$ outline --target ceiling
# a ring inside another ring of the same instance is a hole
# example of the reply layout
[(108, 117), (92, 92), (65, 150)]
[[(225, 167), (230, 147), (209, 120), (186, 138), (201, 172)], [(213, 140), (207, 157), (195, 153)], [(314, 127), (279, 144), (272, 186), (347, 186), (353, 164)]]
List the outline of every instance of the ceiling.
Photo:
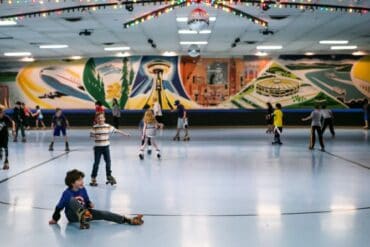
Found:
[[(130, 55), (150, 55), (161, 54), (165, 51), (174, 51), (180, 54), (186, 54), (188, 46), (180, 45), (179, 41), (208, 41), (208, 45), (201, 45), (201, 53), (205, 56), (233, 56), (250, 55), (256, 53), (256, 45), (282, 45), (284, 49), (273, 52), (268, 52), (272, 55), (285, 54), (303, 54), (308, 51), (317, 54), (350, 53), (354, 51), (331, 51), (328, 45), (319, 44), (319, 40), (349, 40), (349, 45), (358, 45), (358, 50), (370, 52), (370, 13), (364, 15), (339, 12), (335, 13), (318, 11), (303, 11), (296, 9), (287, 8), (264, 11), (257, 7), (248, 7), (244, 5), (234, 5), (235, 8), (254, 15), (269, 22), (269, 28), (276, 33), (272, 35), (262, 35), (259, 31), (263, 28), (247, 20), (214, 8), (201, 5), (210, 15), (217, 18), (215, 22), (211, 22), (209, 29), (213, 32), (209, 34), (178, 34), (179, 29), (188, 29), (186, 23), (180, 23), (176, 21), (176, 17), (186, 17), (195, 6), (180, 8), (159, 17), (127, 29), (123, 29), (123, 23), (141, 15), (159, 8), (159, 5), (136, 5), (133, 12), (128, 12), (125, 8), (117, 9), (108, 8), (103, 10), (79, 12), (43, 17), (26, 18), (14, 26), (0, 26), (0, 59), (4, 59), (3, 52), (28, 51), (36, 58), (59, 58), (78, 55), (91, 57), (112, 56), (117, 52), (104, 51), (105, 43), (112, 43), (116, 46), (131, 46)], [(6, 4), (0, 4), (0, 16), (67, 6), (79, 6), (79, 1), (67, 1), (60, 3), (29, 4), (23, 3), (10, 5)], [(315, 0), (320, 3), (370, 7), (370, 1), (362, 0)], [(64, 49), (40, 49), (38, 44), (66, 44), (70, 47)], [(80, 36), (79, 32), (84, 29), (92, 29), (92, 36)], [(65, 21), (69, 17), (82, 17), (81, 21), (75, 22)], [(236, 38), (242, 39), (235, 48), (230, 47)], [(148, 43), (148, 39), (152, 39), (157, 46), (156, 50)], [(288, 16), (280, 20), (271, 19), (271, 16)], [(5, 37), (12, 37), (12, 39), (1, 39)], [(255, 44), (246, 44), (252, 40)]]

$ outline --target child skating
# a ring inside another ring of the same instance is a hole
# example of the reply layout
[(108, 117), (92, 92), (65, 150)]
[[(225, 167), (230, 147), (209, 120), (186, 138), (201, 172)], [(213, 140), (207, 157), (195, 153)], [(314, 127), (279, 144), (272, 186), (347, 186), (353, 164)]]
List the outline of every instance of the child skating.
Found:
[(40, 106), (37, 105), (36, 107), (36, 111), (33, 115), (32, 113), (32, 117), (36, 117), (36, 119), (35, 126), (37, 130), (39, 128), (39, 124), (41, 124), (43, 130), (44, 128), (45, 130), (45, 125), (43, 119), (43, 114), (41, 110)]
[(94, 154), (94, 162), (91, 176), (91, 180), (90, 185), (93, 186), (98, 186), (97, 182), (96, 178), (97, 178), (100, 160), (102, 155), (106, 164), (106, 174), (107, 180), (106, 184), (110, 184), (112, 185), (116, 184), (116, 179), (112, 176), (111, 165), (110, 150), (109, 148), (110, 144), (109, 140), (110, 138), (110, 134), (117, 132), (125, 136), (129, 136), (129, 134), (120, 130), (115, 129), (114, 127), (106, 123), (105, 122), (105, 117), (103, 113), (101, 113), (96, 116), (97, 124), (93, 126), (93, 127), (89, 135), (95, 139)]
[[(143, 108), (145, 109), (144, 115), (142, 119), (139, 124), (139, 130), (141, 138), (141, 146), (143, 146), (146, 141), (145, 136), (141, 133), (143, 133), (144, 123), (144, 118), (147, 111), (153, 111), (148, 107), (150, 106), (147, 106)], [(147, 152), (149, 156), (152, 152), (152, 147), (151, 140), (152, 139), (148, 138), (147, 143)]]
[(1, 106), (0, 107), (0, 160), (4, 159), (3, 158), (3, 149), (5, 154), (3, 167), (4, 171), (9, 169), (8, 152), (8, 143), (9, 137), (8, 128), (12, 129), (13, 136), (15, 133), (15, 124), (13, 120), (3, 112), (6, 110)]
[(181, 104), (179, 100), (176, 100), (174, 104), (175, 104), (176, 108), (177, 106), (176, 110), (178, 118), (177, 119), (177, 131), (175, 137), (174, 136), (173, 140), (178, 141), (180, 140), (180, 132), (183, 128), (185, 132), (184, 141), (189, 141), (190, 139), (188, 131), (188, 122), (187, 113), (184, 106)]
[(283, 130), (283, 116), (282, 107), (280, 103), (276, 103), (276, 108), (273, 113), (274, 132), (274, 141), (271, 143), (274, 144), (282, 145), (282, 143), (280, 137)]
[(157, 122), (153, 111), (148, 109), (145, 113), (144, 119), (144, 123), (142, 133), (142, 140), (145, 140), (140, 149), (139, 156), (142, 161), (144, 158), (144, 152), (147, 142), (151, 142), (151, 143), (154, 147), (156, 149), (157, 157), (159, 160), (161, 157), (160, 150), (157, 144), (155, 139), (156, 137), (156, 133), (158, 128), (163, 128), (163, 124)]
[(333, 112), (329, 109), (326, 108), (326, 105), (323, 105), (322, 107), (321, 114), (322, 112), (323, 122), (322, 131), (322, 135), (324, 135), (326, 128), (329, 127), (330, 132), (333, 138), (335, 137), (334, 122), (334, 117)]
[(25, 114), (23, 108), (22, 110), (21, 102), (17, 101), (13, 111), (13, 118), (15, 122), (16, 127), (14, 139), (13, 141), (16, 142), (18, 141), (18, 135), (20, 129), (22, 137), (22, 142), (26, 142), (25, 125)]
[(54, 116), (53, 117), (51, 127), (53, 130), (53, 135), (52, 140), (49, 146), (49, 151), (53, 151), (54, 149), (54, 147), (55, 137), (59, 136), (62, 134), (64, 138), (65, 146), (65, 151), (69, 152), (70, 151), (69, 146), (67, 134), (67, 128), (69, 127), (69, 123), (67, 119), (63, 114), (61, 109), (59, 108), (57, 108)]
[(64, 191), (59, 202), (56, 207), (51, 219), (48, 223), (52, 225), (57, 223), (61, 217), (60, 213), (64, 209), (66, 217), (69, 222), (73, 222), (80, 223), (80, 229), (89, 229), (90, 225), (90, 221), (103, 220), (120, 224), (141, 225), (145, 222), (142, 219), (144, 215), (138, 215), (133, 218), (129, 218), (123, 215), (118, 214), (107, 211), (98, 210), (94, 209), (94, 204), (90, 200), (87, 192), (84, 186), (84, 173), (78, 170), (72, 170), (67, 173), (65, 179), (65, 183), (68, 188)]
[(319, 106), (315, 106), (315, 108), (308, 117), (304, 118), (302, 118), (302, 121), (306, 121), (311, 119), (311, 127), (310, 140), (309, 149), (312, 150), (313, 150), (315, 145), (316, 139), (316, 134), (317, 132), (321, 148), (321, 151), (325, 152), (325, 148), (322, 135), (321, 126), (321, 121), (322, 115)]

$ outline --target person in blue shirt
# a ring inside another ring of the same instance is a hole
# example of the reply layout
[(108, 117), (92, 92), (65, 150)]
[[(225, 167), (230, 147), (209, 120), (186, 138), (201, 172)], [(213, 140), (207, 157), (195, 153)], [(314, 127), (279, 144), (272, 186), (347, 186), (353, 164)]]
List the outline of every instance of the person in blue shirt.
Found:
[(90, 226), (90, 221), (95, 220), (104, 220), (120, 224), (141, 225), (145, 222), (142, 219), (144, 215), (138, 215), (133, 218), (129, 218), (125, 216), (113, 213), (106, 211), (98, 210), (94, 209), (94, 204), (92, 203), (84, 186), (84, 173), (76, 169), (68, 171), (65, 178), (65, 183), (68, 187), (63, 193), (58, 203), (52, 216), (52, 218), (49, 222), (50, 225), (56, 224), (61, 217), (60, 212), (64, 209), (67, 218), (69, 222), (80, 222), (80, 229), (88, 229)]
[(187, 113), (185, 109), (184, 105), (181, 104), (179, 100), (176, 100), (174, 104), (175, 104), (176, 108), (177, 116), (177, 131), (175, 137), (174, 136), (173, 140), (180, 140), (180, 132), (183, 128), (185, 132), (184, 141), (189, 141), (190, 139), (188, 131), (188, 122)]
[(51, 127), (53, 130), (53, 135), (52, 140), (49, 146), (49, 151), (53, 151), (54, 149), (54, 145), (55, 137), (58, 136), (63, 135), (65, 143), (65, 151), (69, 152), (70, 151), (69, 146), (68, 139), (66, 131), (69, 126), (69, 123), (67, 119), (62, 112), (63, 111), (59, 108), (56, 108), (56, 110), (55, 114), (52, 119), (52, 122)]

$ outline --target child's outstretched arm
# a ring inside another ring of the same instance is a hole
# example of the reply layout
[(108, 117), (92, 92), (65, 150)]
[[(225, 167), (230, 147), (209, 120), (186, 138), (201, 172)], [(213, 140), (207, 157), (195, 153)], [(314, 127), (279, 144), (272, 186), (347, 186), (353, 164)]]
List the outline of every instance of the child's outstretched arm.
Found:
[(125, 136), (130, 136), (130, 134), (129, 133), (122, 130), (115, 129), (115, 132), (117, 132)]

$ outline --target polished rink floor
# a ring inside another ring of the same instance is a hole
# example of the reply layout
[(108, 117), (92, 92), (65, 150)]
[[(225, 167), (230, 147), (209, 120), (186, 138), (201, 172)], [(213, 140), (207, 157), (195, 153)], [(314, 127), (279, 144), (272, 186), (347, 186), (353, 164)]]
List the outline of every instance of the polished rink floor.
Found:
[(48, 221), (64, 187), (64, 176), (66, 171), (77, 168), (85, 172), (87, 185), (93, 160), (92, 143), (86, 130), (70, 130), (72, 152), (65, 154), (62, 141), (55, 144), (55, 152), (47, 151), (51, 131), (32, 131), (28, 133), (28, 143), (10, 143), (10, 171), (0, 171), (0, 245), (9, 246), (178, 246), (190, 247), (241, 246), (370, 246), (370, 143), (368, 139), (369, 132), (358, 129), (337, 129), (337, 138), (325, 137), (327, 153), (307, 150), (309, 129), (286, 129), (282, 138), (283, 146), (271, 146), (272, 137), (265, 134), (263, 129), (191, 129), (191, 142), (172, 142), (173, 130), (165, 129), (159, 140), (163, 157), (159, 162), (153, 154), (140, 161), (138, 156), (139, 134), (136, 129), (129, 130), (133, 135), (129, 138), (116, 135), (112, 138), (111, 152), (113, 173), (119, 183), (114, 187), (105, 185), (104, 162), (101, 166), (97, 188), (86, 187), (97, 209), (106, 209), (127, 214), (144, 213), (145, 225), (138, 227), (111, 224), (104, 222), (94, 222), (90, 230), (80, 231), (77, 224), (68, 224), (64, 216), (57, 226), (48, 226)]

